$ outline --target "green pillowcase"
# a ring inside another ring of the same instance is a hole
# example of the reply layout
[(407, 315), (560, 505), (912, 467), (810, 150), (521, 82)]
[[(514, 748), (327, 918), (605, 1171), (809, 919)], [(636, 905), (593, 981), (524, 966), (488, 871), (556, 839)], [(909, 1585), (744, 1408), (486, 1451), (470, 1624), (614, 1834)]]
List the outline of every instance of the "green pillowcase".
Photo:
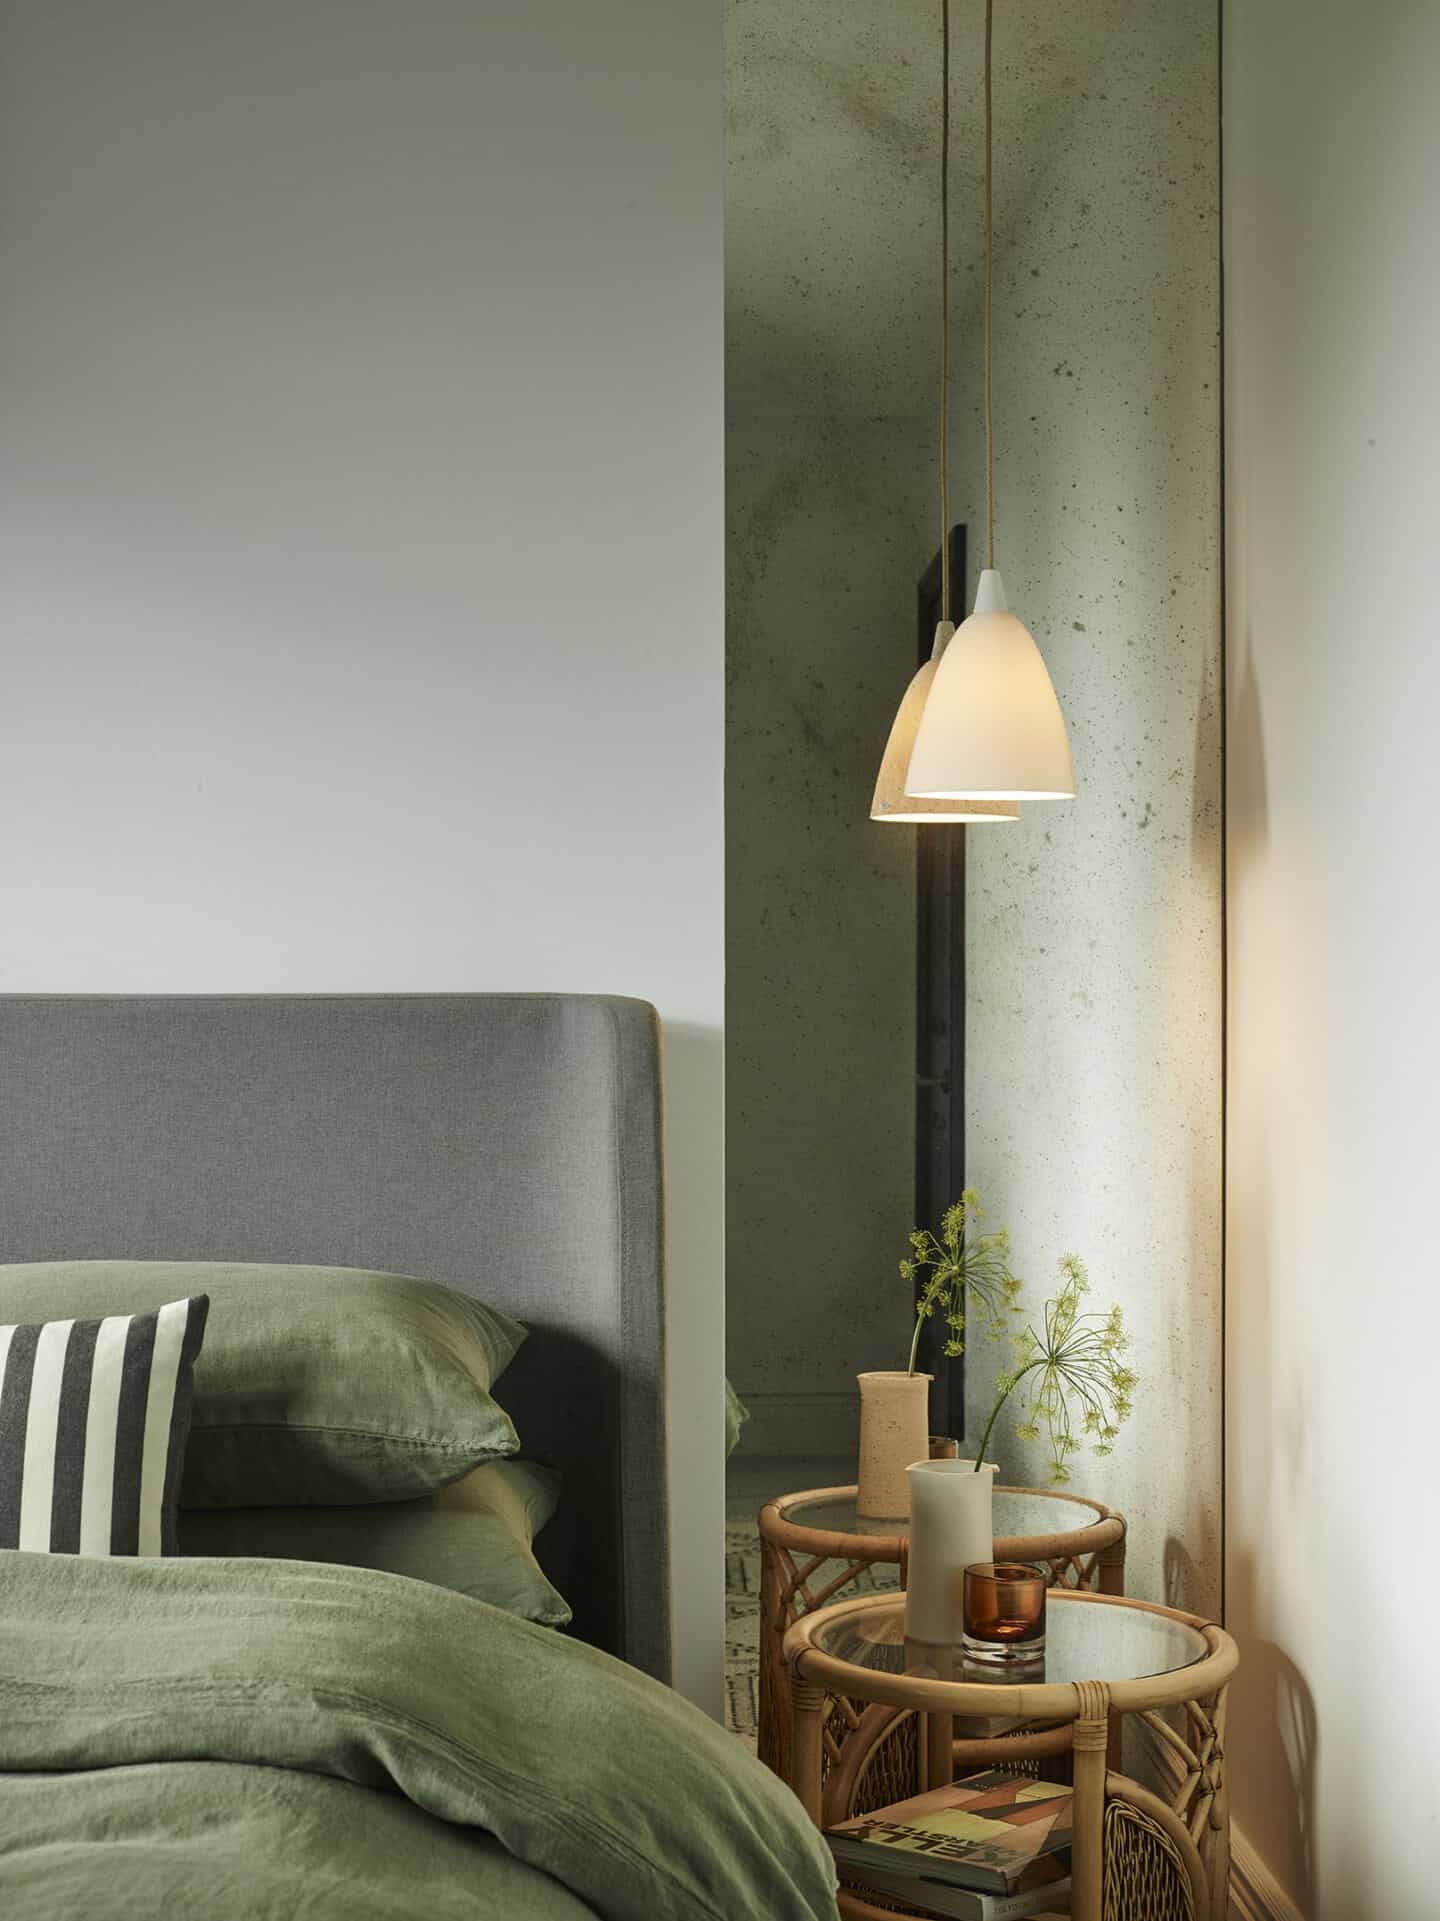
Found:
[(519, 1460), (485, 1464), (434, 1495), (415, 1501), (340, 1508), (239, 1508), (186, 1511), (180, 1515), (180, 1553), (196, 1557), (236, 1556), (313, 1561), (376, 1569), (431, 1582), (543, 1625), (562, 1626), (572, 1618), (568, 1605), (542, 1572), (532, 1552), (533, 1538), (553, 1515), (560, 1492), (558, 1471)]
[(516, 1452), (519, 1442), (509, 1417), (488, 1392), (526, 1335), (512, 1318), (432, 1282), (388, 1274), (318, 1267), (211, 1263), (96, 1261), (0, 1266), (0, 1321), (17, 1322), (144, 1312), (184, 1295), (209, 1295), (206, 1343), (195, 1369), (193, 1415), (181, 1492), (182, 1507), (279, 1506), (394, 1501), (431, 1493), (484, 1462)]

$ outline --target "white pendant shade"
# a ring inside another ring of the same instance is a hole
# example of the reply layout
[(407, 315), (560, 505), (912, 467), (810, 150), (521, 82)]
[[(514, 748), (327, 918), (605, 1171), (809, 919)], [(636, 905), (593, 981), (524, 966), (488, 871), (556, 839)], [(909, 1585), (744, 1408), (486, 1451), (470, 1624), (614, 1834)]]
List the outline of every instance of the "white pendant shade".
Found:
[(935, 667), (934, 679), (920, 717), (904, 788), (910, 804), (931, 805), (941, 801), (986, 802), (1074, 798), (1075, 781), (1063, 716), (1039, 647), (1021, 622), (1007, 611), (1000, 574), (988, 569), (981, 574), (973, 613), (960, 626)]
[(938, 625), (932, 656), (913, 677), (899, 707), (890, 732), (872, 800), (871, 820), (919, 823), (949, 823), (978, 822), (1018, 819), (1018, 809), (1002, 803), (961, 800), (916, 800), (906, 795), (905, 782), (918, 727), (942, 656), (956, 628), (946, 620)]

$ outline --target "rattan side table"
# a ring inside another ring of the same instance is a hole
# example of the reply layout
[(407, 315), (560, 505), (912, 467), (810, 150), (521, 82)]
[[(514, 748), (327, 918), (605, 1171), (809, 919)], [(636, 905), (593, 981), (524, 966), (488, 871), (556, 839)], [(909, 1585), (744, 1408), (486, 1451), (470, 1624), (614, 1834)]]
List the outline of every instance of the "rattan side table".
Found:
[[(761, 1579), (758, 1697), (758, 1754), (783, 1779), (790, 1778), (790, 1677), (781, 1647), (787, 1630), (804, 1615), (831, 1602), (875, 1566), (895, 1566), (900, 1588), (905, 1584), (909, 1540), (894, 1521), (871, 1521), (857, 1516), (855, 1486), (797, 1492), (776, 1497), (760, 1509)], [(1122, 1516), (1087, 1498), (1046, 1489), (996, 1487), (994, 1491), (995, 1557), (1049, 1564), (1053, 1587), (1090, 1588), (1112, 1596), (1124, 1593), (1126, 1524)]]
[[(1043, 1670), (1016, 1679), (978, 1679), (959, 1651), (905, 1642), (903, 1595), (863, 1596), (828, 1606), (799, 1619), (785, 1635), (784, 1653), (792, 1671), (793, 1728), (790, 1783), (816, 1824), (828, 1825), (879, 1804), (868, 1775), (908, 1722), (920, 1787), (937, 1787), (986, 1766), (1024, 1773), (1060, 1761), (1074, 1791), (1071, 1914), (1081, 1921), (1226, 1921), (1229, 1883), (1229, 1809), (1224, 1768), (1226, 1692), (1239, 1660), (1236, 1645), (1223, 1628), (1153, 1603), (1059, 1589), (1050, 1595)], [(1112, 1766), (1125, 1716), (1136, 1720), (1156, 1763), (1159, 1792), (1147, 1788)], [(840, 1911), (847, 1921), (894, 1921), (889, 1913), (852, 1890), (841, 1890)]]

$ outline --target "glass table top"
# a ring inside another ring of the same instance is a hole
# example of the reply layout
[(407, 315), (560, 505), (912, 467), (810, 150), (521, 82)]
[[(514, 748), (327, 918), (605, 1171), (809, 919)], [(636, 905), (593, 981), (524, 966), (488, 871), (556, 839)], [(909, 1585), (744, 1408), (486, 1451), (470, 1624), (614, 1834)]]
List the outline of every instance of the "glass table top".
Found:
[[(993, 1500), (994, 1532), (997, 1538), (1019, 1538), (1073, 1531), (1093, 1525), (1101, 1518), (1090, 1505), (1057, 1498), (1045, 1493), (995, 1488)], [(783, 1503), (785, 1518), (796, 1525), (822, 1531), (868, 1536), (893, 1536), (909, 1532), (906, 1518), (873, 1519), (856, 1515), (856, 1491), (852, 1488), (839, 1493), (838, 1498)]]
[(1013, 1684), (1134, 1680), (1168, 1673), (1194, 1664), (1209, 1653), (1204, 1636), (1177, 1618), (1120, 1604), (1052, 1596), (1047, 1607), (1046, 1646), (1040, 1662), (1002, 1667), (968, 1664), (963, 1649), (940, 1648), (904, 1640), (904, 1599), (899, 1598), (819, 1624), (811, 1631), (811, 1645), (824, 1654), (870, 1671), (945, 1680)]

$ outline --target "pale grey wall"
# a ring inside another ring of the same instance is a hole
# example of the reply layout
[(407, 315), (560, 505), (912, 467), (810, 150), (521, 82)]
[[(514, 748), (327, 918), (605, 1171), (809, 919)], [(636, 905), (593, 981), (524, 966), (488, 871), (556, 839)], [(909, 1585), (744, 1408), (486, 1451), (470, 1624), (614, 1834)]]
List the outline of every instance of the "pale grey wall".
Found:
[(915, 59), (925, 13), (911, 2), (880, 8), (854, 0), (730, 0), (728, 12), (727, 371), (728, 593), (727, 836), (729, 1361), (755, 1416), (744, 1445), (809, 1450), (854, 1439), (856, 1370), (904, 1364), (908, 1307), (896, 1270), (913, 1209), (914, 831), (868, 821), (870, 794), (889, 722), (915, 664), (915, 580), (936, 544), (932, 399), (936, 365), (936, 74)]
[[(1216, 12), (1208, 0), (1093, 0), (1063, 12), (1035, 0), (1000, 10), (996, 28), (996, 551), (1011, 600), (1044, 649), (1067, 718), (1080, 792), (1073, 804), (1035, 804), (1016, 828), (970, 834), (967, 1075), (969, 1176), (1014, 1231), (1018, 1269), (1038, 1299), (1069, 1248), (1088, 1259), (1097, 1302), (1124, 1304), (1141, 1379), (1134, 1417), (1111, 1459), (1077, 1458), (1073, 1481), (1130, 1516), (1130, 1592), (1207, 1611), (1219, 1607), (1221, 1460), (1221, 847), (1218, 168)], [(997, 1453), (1008, 1478), (1043, 1474), (1042, 1453), (1005, 1436)], [(981, 473), (974, 439), (963, 446), (961, 499), (980, 506)], [(979, 75), (961, 55), (972, 126)]]
[(721, 17), (718, 0), (565, 0), (543, 9), (448, 0), (125, 0), (13, 0), (0, 65), (0, 282), (4, 286), (0, 674), (0, 980), (7, 990), (582, 989), (651, 997), (667, 1021), (676, 1593), (680, 1685), (717, 1708), (721, 1651), (722, 839)]
[(1439, 127), (1440, 11), (1392, 0), (1358, 11), (1336, 0), (1251, 7), (1225, 6), (1227, 630), (1230, 1040), (1227, 1361), (1227, 1618), (1242, 1643), (1228, 1739), (1237, 1821), (1304, 1915), (1370, 1921), (1434, 1915), (1440, 1755), (1433, 1738), (1440, 1647), (1429, 1623), (1440, 1563), (1434, 1530), (1435, 1351), (1440, 1340), (1435, 1175), (1440, 1129), (1440, 1001), (1436, 992), (1440, 667), (1434, 551), (1440, 515), (1440, 371), (1433, 340), (1440, 302)]

